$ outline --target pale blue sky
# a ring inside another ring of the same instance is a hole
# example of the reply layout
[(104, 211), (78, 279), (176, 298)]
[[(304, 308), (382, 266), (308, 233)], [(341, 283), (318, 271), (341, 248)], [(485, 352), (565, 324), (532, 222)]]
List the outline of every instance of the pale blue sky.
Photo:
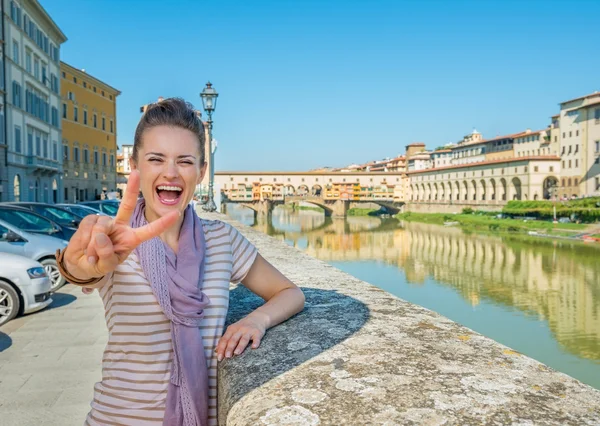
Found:
[(62, 47), (61, 59), (123, 91), (118, 100), (118, 143), (131, 143), (139, 115), (139, 106), (162, 96), (181, 96), (200, 107), (199, 93), (209, 79), (220, 94), (215, 116), (214, 136), (219, 142), (216, 170), (305, 170), (322, 166), (340, 166), (404, 153), (405, 144), (422, 140), (429, 148), (456, 141), (476, 127), (486, 137), (546, 127), (559, 102), (600, 90), (600, 64), (598, 24), (600, 0), (512, 0), (366, 1), (342, 0), (215, 1), (101, 0), (40, 0), (69, 39)]

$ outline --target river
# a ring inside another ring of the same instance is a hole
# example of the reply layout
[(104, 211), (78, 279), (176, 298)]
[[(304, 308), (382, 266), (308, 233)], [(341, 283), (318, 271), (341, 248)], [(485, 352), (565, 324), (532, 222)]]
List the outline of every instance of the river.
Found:
[(318, 212), (275, 209), (270, 220), (256, 222), (252, 211), (229, 204), (228, 214), (238, 220), (287, 243), (352, 275), (379, 287), (403, 299), (430, 309), (600, 390), (600, 248), (578, 243), (505, 235), (468, 234), (457, 228), (404, 222), (376, 217), (349, 217), (345, 219), (331, 219)]

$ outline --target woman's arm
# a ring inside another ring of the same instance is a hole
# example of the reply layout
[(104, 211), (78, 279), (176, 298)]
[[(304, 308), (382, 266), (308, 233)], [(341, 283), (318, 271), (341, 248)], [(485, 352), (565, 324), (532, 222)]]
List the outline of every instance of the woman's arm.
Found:
[(286, 320), (303, 309), (305, 300), (304, 295), (301, 290), (258, 253), (246, 277), (242, 281), (245, 287), (264, 299), (266, 303), (241, 320), (229, 326), (219, 341), (216, 349), (218, 360), (241, 354), (252, 339), (252, 348), (257, 348), (267, 329), (272, 327)]

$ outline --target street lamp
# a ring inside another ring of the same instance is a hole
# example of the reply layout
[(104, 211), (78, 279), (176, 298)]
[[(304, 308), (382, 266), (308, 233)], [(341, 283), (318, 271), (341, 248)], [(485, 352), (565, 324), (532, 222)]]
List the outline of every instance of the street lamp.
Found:
[(202, 101), (204, 110), (206, 111), (208, 118), (207, 122), (208, 128), (208, 135), (209, 153), (210, 157), (209, 162), (210, 168), (208, 201), (203, 207), (204, 211), (213, 212), (217, 210), (214, 200), (214, 154), (216, 150), (216, 144), (213, 144), (212, 131), (212, 113), (215, 111), (218, 94), (210, 82), (207, 82), (206, 86), (200, 94)]

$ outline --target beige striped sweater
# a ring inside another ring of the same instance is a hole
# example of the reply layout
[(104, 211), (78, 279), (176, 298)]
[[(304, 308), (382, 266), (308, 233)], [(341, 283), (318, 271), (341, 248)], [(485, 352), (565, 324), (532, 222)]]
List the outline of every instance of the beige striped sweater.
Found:
[[(132, 253), (126, 261), (120, 265), (99, 292), (103, 300), (109, 337), (102, 361), (102, 380), (95, 385), (91, 410), (86, 419), (85, 425), (115, 425), (158, 426), (162, 424), (172, 358), (170, 323), (164, 315), (141, 268), (138, 258)], [(229, 282), (240, 282), (245, 277), (256, 257), (257, 251), (235, 228), (222, 222), (202, 220), (206, 239), (206, 263), (203, 290), (210, 300), (210, 304), (205, 310), (205, 314), (201, 328), (208, 367), (209, 387), (209, 425), (217, 425), (217, 361), (214, 350), (223, 331), (229, 300)]]

